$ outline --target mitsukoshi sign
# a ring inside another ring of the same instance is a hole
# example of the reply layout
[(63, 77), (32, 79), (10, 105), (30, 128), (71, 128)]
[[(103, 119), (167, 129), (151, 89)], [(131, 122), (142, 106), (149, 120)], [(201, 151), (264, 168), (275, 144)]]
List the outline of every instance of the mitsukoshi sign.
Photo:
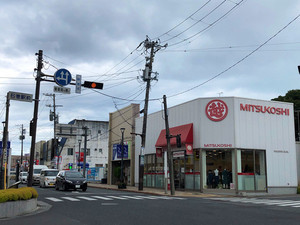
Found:
[(276, 107), (264, 106), (260, 105), (244, 104), (241, 103), (240, 106), (240, 111), (254, 112), (259, 113), (265, 113), (269, 114), (284, 115), (289, 116), (289, 109), (285, 108)]
[(217, 99), (210, 101), (206, 106), (205, 112), (206, 112), (207, 117), (211, 120), (216, 122), (221, 121), (226, 118), (226, 117), (228, 113), (228, 108), (225, 102), (221, 100)]

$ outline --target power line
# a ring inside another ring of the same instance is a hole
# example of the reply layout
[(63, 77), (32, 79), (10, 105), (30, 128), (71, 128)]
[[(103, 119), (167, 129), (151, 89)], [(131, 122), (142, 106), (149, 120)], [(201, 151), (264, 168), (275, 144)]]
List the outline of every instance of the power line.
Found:
[(165, 35), (167, 35), (172, 31), (178, 27), (189, 19), (193, 18), (191, 17), (193, 16), (206, 6), (210, 1), (211, 3), (211, 0), (210, 0), (205, 3), (193, 13), (181, 22), (166, 32), (162, 34), (156, 38), (154, 39), (157, 39)]
[(223, 0), (221, 3), (214, 8), (212, 10), (199, 20), (198, 20), (190, 26), (181, 32), (174, 36), (170, 38), (163, 41), (162, 40), (163, 44), (165, 42), (167, 42), (174, 39), (175, 38), (179, 36), (187, 31), (203, 20), (211, 14), (225, 3), (228, 0)]
[(274, 38), (280, 33), (284, 30), (291, 24), (295, 21), (300, 17), (300, 14), (297, 15), (297, 16), (286, 25), (277, 32), (264, 42), (248, 54), (226, 69), (209, 79), (202, 83), (191, 88), (173, 95), (169, 96), (169, 98), (177, 96), (188, 92), (201, 86), (211, 81), (220, 76), (234, 67), (242, 62), (253, 54), (265, 45)]
[[(233, 7), (220, 17), (212, 23), (207, 26), (203, 29), (196, 33), (186, 38), (185, 39), (178, 42), (172, 43), (174, 44), (169, 44), (169, 47), (171, 47), (187, 41), (195, 37), (211, 28), (219, 22), (235, 9), (239, 6), (241, 5), (241, 4), (244, 0), (239, 1), (241, 2), (236, 3)], [(190, 43), (193, 41), (188, 42)]]

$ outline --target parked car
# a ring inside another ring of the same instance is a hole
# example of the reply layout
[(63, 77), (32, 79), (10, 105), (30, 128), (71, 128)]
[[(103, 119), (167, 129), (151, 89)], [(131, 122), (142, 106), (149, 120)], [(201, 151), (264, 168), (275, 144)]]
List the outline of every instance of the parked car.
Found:
[(27, 183), (27, 180), (28, 172), (20, 172), (19, 175), (19, 181), (21, 181), (21, 183)]
[(80, 172), (76, 171), (71, 171), (66, 170), (68, 171), (60, 171), (56, 177), (55, 189), (58, 190), (63, 190), (74, 189), (74, 190), (78, 189), (82, 189), (82, 190), (84, 193), (87, 189), (87, 182), (86, 180)]
[(39, 176), (40, 182), (40, 187), (55, 187), (56, 177), (59, 172), (59, 170), (55, 169), (42, 169), (40, 173), (40, 178)]

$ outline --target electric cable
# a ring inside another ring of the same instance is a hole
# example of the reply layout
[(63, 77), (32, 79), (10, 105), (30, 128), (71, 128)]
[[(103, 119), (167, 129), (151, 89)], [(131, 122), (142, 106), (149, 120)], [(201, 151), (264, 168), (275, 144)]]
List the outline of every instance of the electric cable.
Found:
[(202, 83), (186, 90), (169, 96), (168, 98), (174, 97), (186, 93), (199, 87), (211, 81), (225, 73), (233, 68), (242, 62), (256, 52), (270, 41), (274, 38), (280, 33), (284, 30), (295, 21), (299, 18), (300, 14), (297, 15), (297, 16), (282, 28), (273, 35), (260, 45), (248, 54), (230, 66), (221, 72), (214, 76)]

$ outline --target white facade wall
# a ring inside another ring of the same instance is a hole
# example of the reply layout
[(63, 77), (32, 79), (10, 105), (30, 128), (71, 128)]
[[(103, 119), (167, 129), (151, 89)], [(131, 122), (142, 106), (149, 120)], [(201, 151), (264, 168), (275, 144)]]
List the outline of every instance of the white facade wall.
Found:
[[(190, 123), (193, 123), (193, 140), (194, 138), (193, 148), (211, 148), (208, 144), (226, 144), (232, 149), (251, 149), (266, 150), (267, 182), (268, 188), (293, 187), (297, 186), (297, 178), (296, 155), (294, 131), (294, 125), (293, 104), (233, 97), (223, 97), (219, 98), (200, 98), (172, 107), (168, 108), (169, 122), (169, 128)], [(156, 153), (155, 144), (161, 130), (165, 128), (165, 124), (163, 110), (155, 113), (148, 115), (145, 154)], [(227, 117), (223, 120), (218, 122), (212, 121), (206, 116), (205, 112), (206, 104), (215, 99), (219, 99), (225, 102), (228, 107), (228, 112)], [(288, 109), (289, 115), (281, 115), (269, 113), (242, 111), (239, 104), (246, 104)], [(136, 132), (141, 134), (142, 130), (143, 117), (136, 118)], [(136, 158), (138, 158), (141, 141), (141, 137), (136, 137)], [(138, 161), (135, 165), (136, 172), (138, 170)], [(134, 182), (138, 183), (137, 176)]]
[[(88, 127), (87, 145), (87, 149), (90, 149), (90, 155), (86, 157), (86, 162), (89, 163), (89, 167), (95, 167), (97, 163), (98, 165), (101, 164), (106, 167), (108, 163), (108, 122), (104, 121), (97, 121), (79, 120), (75, 120), (75, 124), (78, 128), (78, 136), (68, 137), (64, 145), (63, 149), (61, 153), (62, 158), (62, 162), (60, 168), (60, 169), (64, 169), (68, 168), (68, 163), (73, 163), (73, 165), (76, 165), (76, 155), (79, 151), (79, 139), (81, 139), (81, 145), (80, 143), (81, 152), (83, 152), (84, 146), (84, 136), (81, 135), (85, 132), (81, 129), (84, 125)], [(73, 155), (68, 155), (68, 148), (73, 148)]]

